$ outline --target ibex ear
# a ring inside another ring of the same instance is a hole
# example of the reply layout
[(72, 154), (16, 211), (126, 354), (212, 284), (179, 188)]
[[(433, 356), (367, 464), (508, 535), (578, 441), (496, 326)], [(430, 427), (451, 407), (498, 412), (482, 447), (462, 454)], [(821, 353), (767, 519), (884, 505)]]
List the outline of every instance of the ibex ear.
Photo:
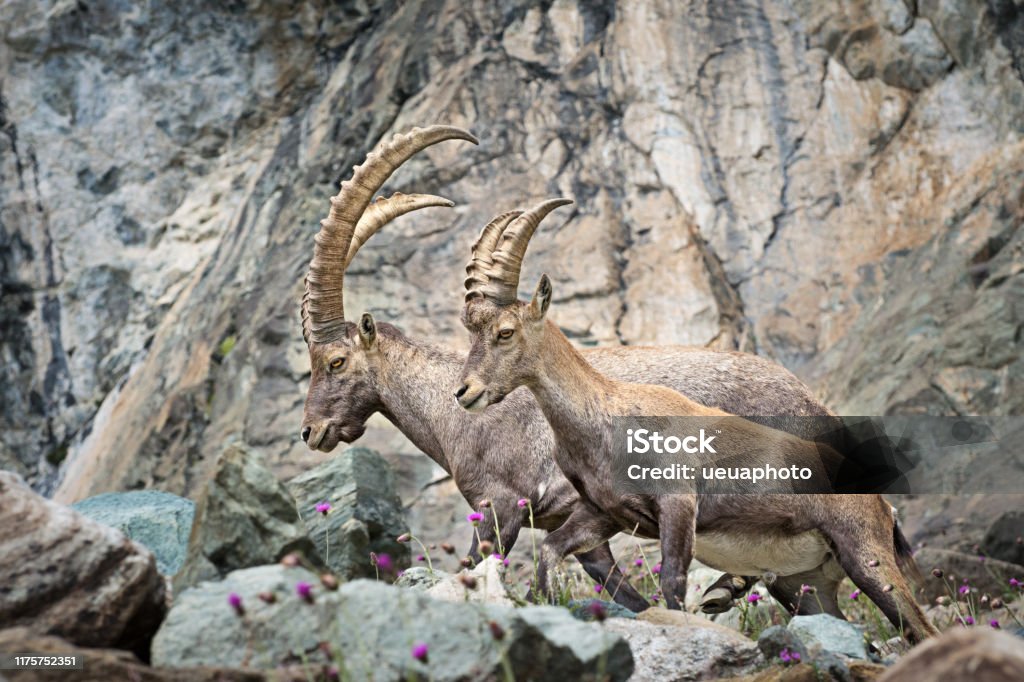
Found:
[(365, 349), (371, 349), (375, 343), (377, 334), (376, 326), (374, 319), (370, 313), (364, 311), (358, 324), (358, 330), (361, 341)]
[(534, 295), (529, 307), (531, 317), (536, 320), (542, 319), (545, 315), (550, 304), (552, 293), (552, 287), (548, 275), (543, 274), (539, 281)]

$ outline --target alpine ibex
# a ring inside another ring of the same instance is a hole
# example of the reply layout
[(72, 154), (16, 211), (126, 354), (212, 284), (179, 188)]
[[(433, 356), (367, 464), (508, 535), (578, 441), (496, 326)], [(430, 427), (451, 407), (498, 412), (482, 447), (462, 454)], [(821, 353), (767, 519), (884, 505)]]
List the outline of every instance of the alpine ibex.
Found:
[[(684, 601), (687, 571), (694, 556), (710, 566), (741, 575), (764, 575), (770, 593), (792, 611), (814, 612), (822, 609), (842, 619), (836, 597), (843, 570), (909, 639), (921, 639), (936, 632), (915, 601), (902, 570), (916, 571), (907, 543), (896, 524), (893, 508), (878, 495), (756, 494), (756, 486), (743, 489), (748, 494), (702, 494), (701, 489), (668, 494), (621, 494), (614, 486), (615, 420), (625, 417), (665, 416), (728, 417), (728, 412), (701, 404), (666, 386), (621, 382), (621, 375), (646, 376), (642, 365), (658, 355), (620, 357), (633, 371), (620, 368), (619, 377), (604, 374), (584, 357), (546, 316), (553, 292), (549, 278), (544, 274), (529, 305), (517, 299), (522, 257), (539, 222), (553, 209), (573, 202), (563, 199), (544, 202), (503, 227), (495, 223), (485, 227), (468, 265), (463, 322), (473, 341), (454, 396), (464, 408), (478, 410), (501, 402), (521, 385), (530, 389), (555, 433), (554, 459), (582, 498), (563, 525), (543, 540), (537, 588), (543, 593), (549, 589), (549, 572), (564, 556), (596, 547), (621, 530), (659, 539), (662, 550), (661, 588), (668, 607), (677, 609)], [(745, 455), (760, 461), (820, 462), (840, 457), (833, 449), (743, 419), (729, 422)], [(761, 366), (749, 365), (735, 369), (730, 381), (748, 384), (763, 383)], [(802, 584), (815, 586), (817, 598), (797, 600)], [(708, 405), (725, 403), (697, 396)]]
[[(550, 454), (556, 439), (528, 390), (519, 391), (481, 417), (470, 415), (446, 398), (463, 365), (464, 357), (407, 337), (397, 328), (364, 314), (357, 323), (345, 319), (342, 296), (344, 271), (362, 244), (394, 217), (422, 206), (451, 206), (447, 200), (423, 195), (400, 195), (370, 203), (370, 199), (397, 168), (417, 152), (443, 140), (477, 141), (470, 133), (453, 127), (434, 126), (400, 135), (369, 156), (331, 201), (331, 211), (317, 237), (302, 305), (303, 331), (310, 353), (311, 376), (300, 434), (310, 448), (329, 452), (341, 441), (348, 443), (362, 436), (367, 418), (379, 411), (451, 476), (463, 496), (473, 508), (486, 499), (492, 503), (479, 527), (480, 538), (510, 552), (527, 517), (516, 501), (529, 498), (537, 527), (551, 532), (560, 526), (577, 504), (578, 494), (557, 468)], [(665, 384), (698, 400), (741, 414), (829, 415), (802, 383), (782, 367), (752, 355), (682, 347), (616, 347), (585, 350), (587, 360), (611, 377)], [(606, 584), (616, 600), (637, 611), (648, 604), (622, 579), (607, 543), (577, 555), (589, 576)], [(744, 582), (725, 577), (706, 593), (704, 606), (708, 611), (728, 609)], [(520, 214), (514, 211), (498, 217), (489, 229), (496, 232)], [(474, 535), (469, 555), (477, 558), (477, 539)], [(501, 526), (501, 538), (494, 532), (494, 516)]]

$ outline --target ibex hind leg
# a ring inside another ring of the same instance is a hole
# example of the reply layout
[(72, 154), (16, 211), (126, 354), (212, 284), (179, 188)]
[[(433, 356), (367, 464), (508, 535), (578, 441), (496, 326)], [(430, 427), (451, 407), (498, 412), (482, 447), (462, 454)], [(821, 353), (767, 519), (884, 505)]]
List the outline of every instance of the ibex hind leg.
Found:
[(606, 542), (590, 551), (576, 554), (577, 558), (588, 575), (595, 581), (603, 585), (615, 602), (635, 612), (639, 612), (649, 608), (650, 604), (628, 581), (617, 564), (611, 551), (609, 544)]
[(793, 615), (809, 615), (823, 613), (845, 620), (845, 616), (839, 607), (838, 590), (843, 577), (842, 569), (832, 560), (810, 571), (779, 577), (767, 585), (769, 593)]
[(894, 537), (894, 522), (887, 504), (878, 499), (885, 508), (868, 518), (856, 520), (837, 520), (824, 529), (834, 545), (839, 563), (857, 587), (878, 606), (897, 631), (903, 634), (909, 641), (916, 643), (937, 634), (937, 630), (928, 620), (914, 598), (910, 585), (900, 568), (897, 558)]
[(577, 505), (563, 525), (549, 534), (542, 543), (537, 570), (538, 576), (536, 591), (532, 586), (528, 597), (529, 601), (537, 601), (538, 593), (540, 597), (552, 603), (556, 603), (558, 595), (554, 591), (554, 572), (560, 562), (568, 555), (588, 552), (604, 544), (619, 531), (618, 525), (599, 511), (588, 508), (584, 503)]

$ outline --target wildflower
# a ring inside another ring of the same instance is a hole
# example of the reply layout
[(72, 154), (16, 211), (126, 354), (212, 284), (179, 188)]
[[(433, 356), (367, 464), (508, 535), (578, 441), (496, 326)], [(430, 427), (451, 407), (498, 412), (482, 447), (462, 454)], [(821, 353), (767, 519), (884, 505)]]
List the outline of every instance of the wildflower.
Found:
[(419, 562), (425, 562), (426, 558), (424, 554), (421, 554), (417, 555), (416, 560)]
[(931, 572), (934, 577), (937, 578), (941, 579), (944, 575), (942, 569), (938, 568), (934, 568)]
[(1003, 603), (1002, 599), (998, 598), (993, 598), (990, 605), (992, 609), (997, 609), (1003, 607)]
[(491, 507), (491, 501), (488, 499), (484, 499), (479, 502), (478, 507), (478, 508), (485, 509)]
[(861, 594), (861, 590), (859, 589), (855, 589), (854, 591), (850, 593), (849, 598), (849, 599), (853, 600), (857, 600)]
[(467, 521), (471, 523), (473, 526), (477, 526), (484, 517), (482, 513), (478, 512), (474, 512), (467, 515)]
[(490, 556), (493, 551), (493, 544), (489, 541), (485, 540), (480, 542), (478, 550), (481, 556), (486, 557)]
[(600, 583), (596, 583), (593, 587), (594, 591), (599, 594), (603, 591), (603, 587)]
[(815, 592), (815, 588), (811, 586), (806, 584), (802, 584), (800, 590), (800, 595), (807, 594), (812, 594)]
[(654, 574), (660, 574), (661, 570), (662, 567), (660, 562), (656, 564), (651, 568), (651, 572)]
[(459, 577), (461, 583), (468, 589), (476, 589), (478, 584), (477, 580), (473, 575), (464, 574)]
[(301, 581), (296, 584), (295, 589), (298, 596), (304, 600), (311, 603), (313, 600), (312, 589), (312, 585), (303, 581)]
[(287, 567), (295, 567), (299, 566), (300, 561), (297, 555), (293, 553), (290, 553), (281, 558), (281, 564)]
[(243, 606), (242, 597), (237, 593), (233, 592), (228, 595), (228, 602), (238, 615), (243, 615), (245, 611)]
[(994, 629), (1000, 629), (1000, 624), (998, 620), (994, 618), (989, 621), (989, 626)]
[(503, 628), (495, 621), (490, 621), (488, 624), (491, 634), (494, 639), (498, 641), (503, 640), (506, 634)]
[(607, 610), (603, 602), (595, 599), (591, 601), (587, 608), (588, 613), (598, 622), (603, 622), (607, 617)]
[(329, 573), (321, 574), (320, 579), (321, 584), (327, 589), (332, 591), (337, 590), (339, 586), (339, 582), (337, 578), (333, 575)]
[(660, 595), (657, 593), (653, 593), (650, 598), (654, 603), (658, 603), (660, 600)]
[(799, 663), (801, 659), (801, 655), (795, 651), (791, 651), (787, 648), (783, 648), (779, 655), (780, 659), (785, 663)]
[(411, 654), (413, 658), (426, 664), (428, 660), (428, 644), (420, 642), (415, 644), (411, 650)]
[(969, 593), (971, 588), (969, 587), (971, 586), (964, 584), (966, 585), (961, 585), (958, 589), (958, 593), (961, 595), (965, 595)]
[(455, 547), (451, 544), (446, 542), (441, 544), (441, 548), (446, 554), (453, 555), (455, 552)]
[(529, 504), (529, 500), (525, 498), (522, 498), (518, 500), (517, 504), (519, 508), (524, 508), (528, 506)]
[(989, 600), (989, 596), (987, 594), (983, 595), (982, 595), (979, 601), (982, 604), (988, 604)]
[(326, 669), (326, 677), (329, 682), (335, 682), (340, 680), (340, 673), (337, 667), (332, 665)]
[(315, 510), (325, 516), (332, 508), (331, 504), (326, 500), (316, 505)]
[(390, 556), (385, 553), (380, 554), (371, 554), (371, 560), (376, 562), (376, 567), (383, 571), (388, 572), (393, 569), (393, 562)]
[(1015, 578), (1010, 578), (1009, 581), (1009, 586), (1018, 588), (1024, 585), (1024, 582), (1021, 581)]
[(265, 603), (272, 604), (276, 602), (276, 597), (275, 593), (268, 591), (263, 591), (258, 594), (258, 598)]
[(969, 615), (965, 616), (962, 620), (963, 625), (968, 626), (974, 625), (975, 621), (973, 617)]
[(396, 541), (400, 543), (408, 543), (412, 537), (410, 533), (403, 533), (396, 538)]
[(747, 596), (746, 601), (751, 604), (756, 606), (756, 605), (762, 598), (761, 594), (753, 592)]
[(473, 564), (473, 560), (469, 557), (465, 557), (460, 560), (460, 565), (465, 568), (470, 568)]

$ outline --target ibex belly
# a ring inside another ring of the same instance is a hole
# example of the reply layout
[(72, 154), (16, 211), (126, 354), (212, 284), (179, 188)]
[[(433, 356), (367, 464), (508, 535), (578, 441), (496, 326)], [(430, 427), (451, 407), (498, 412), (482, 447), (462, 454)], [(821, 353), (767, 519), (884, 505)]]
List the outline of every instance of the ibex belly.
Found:
[(807, 531), (791, 536), (780, 536), (762, 533), (718, 532), (697, 533), (694, 557), (703, 563), (716, 569), (736, 575), (757, 576), (768, 574), (784, 576), (814, 569), (822, 564), (830, 552), (830, 547), (819, 531)]

